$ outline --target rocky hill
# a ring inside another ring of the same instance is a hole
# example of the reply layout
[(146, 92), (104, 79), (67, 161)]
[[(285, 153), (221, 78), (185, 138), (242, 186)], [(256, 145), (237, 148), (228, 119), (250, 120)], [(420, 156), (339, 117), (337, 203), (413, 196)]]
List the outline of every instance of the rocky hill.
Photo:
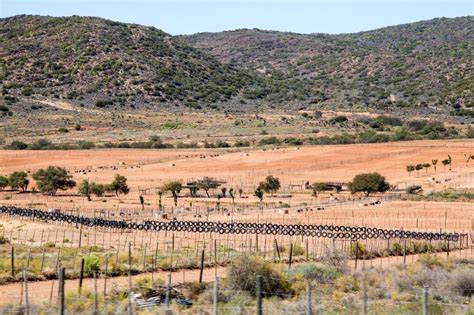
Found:
[(3, 47), (2, 58), (2, 76), (3, 90), (7, 103), (12, 103), (19, 99), (36, 95), (54, 98), (63, 98), (79, 105), (95, 105), (99, 107), (126, 106), (160, 106), (173, 104), (195, 107), (200, 105), (226, 102), (246, 88), (252, 87), (258, 79), (250, 71), (223, 64), (208, 54), (186, 45), (167, 34), (155, 28), (132, 24), (125, 24), (97, 18), (77, 17), (58, 18), (37, 16), (17, 16), (0, 20), (0, 41)]
[(3, 96), (0, 112), (10, 112), (23, 100), (40, 99), (53, 99), (64, 100), (73, 105), (112, 108), (147, 107), (154, 108), (224, 108), (234, 110), (248, 110), (260, 106), (306, 109), (329, 108), (363, 109), (387, 111), (412, 110), (469, 116), (474, 114), (473, 44), (474, 40), (474, 22), (472, 17), (433, 20), (384, 28), (362, 33), (334, 35), (314, 34), (309, 35), (248, 29), (217, 33), (202, 33), (194, 35), (174, 37), (155, 28), (88, 17), (70, 17), (16, 16), (0, 20), (1, 66), (0, 76)]
[[(248, 29), (216, 33), (202, 33), (183, 37), (184, 41), (194, 47), (206, 50), (223, 62), (234, 63), (254, 70), (285, 82), (284, 85), (296, 90), (300, 87), (312, 91), (309, 95), (303, 94), (302, 98), (316, 104), (329, 106), (370, 107), (387, 108), (402, 107), (421, 108), (426, 107), (443, 109), (448, 106), (459, 114), (472, 114), (474, 85), (473, 72), (474, 18), (470, 17), (445, 18), (383, 28), (362, 33), (336, 35), (314, 34), (309, 35)], [(284, 92), (278, 98), (285, 99)]]

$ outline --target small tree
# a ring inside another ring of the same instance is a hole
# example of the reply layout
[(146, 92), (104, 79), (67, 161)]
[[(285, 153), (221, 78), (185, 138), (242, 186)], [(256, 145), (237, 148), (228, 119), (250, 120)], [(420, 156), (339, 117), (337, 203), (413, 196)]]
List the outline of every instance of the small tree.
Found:
[(80, 185), (79, 183), (79, 188), (78, 190), (81, 195), (86, 196), (88, 201), (91, 201), (92, 187), (92, 183), (89, 182), (89, 180), (85, 179), (81, 181)]
[(327, 188), (325, 183), (320, 183), (316, 182), (311, 185), (311, 188), (313, 192), (313, 196), (316, 197), (317, 197), (319, 193), (326, 190)]
[(275, 192), (279, 190), (281, 186), (280, 183), (279, 179), (271, 175), (270, 175), (266, 177), (265, 181), (261, 182), (260, 181), (259, 187), (264, 191), (273, 195)]
[(436, 173), (437, 169), (437, 165), (438, 161), (437, 159), (433, 159), (432, 162), (433, 168), (434, 166), (434, 170)]
[(12, 189), (21, 189), (22, 191), (26, 191), (29, 184), (28, 175), (26, 172), (22, 171), (16, 171), (18, 172), (13, 172), (9, 177), (8, 179), (9, 185)]
[(199, 191), (198, 185), (196, 181), (192, 181), (194, 182), (187, 183), (187, 186), (190, 192), (190, 196), (193, 198), (197, 196), (198, 189)]
[(445, 170), (447, 165), (451, 164), (450, 163), (449, 159), (445, 159), (441, 161), (443, 165), (444, 169), (445, 172)]
[(419, 172), (422, 168), (423, 170), (423, 164), (419, 163), (421, 164), (416, 164), (415, 169), (417, 172), (417, 176), (419, 176)]
[(221, 190), (223, 199), (224, 197), (225, 199), (227, 192), (227, 188), (226, 187), (222, 187)]
[(66, 190), (72, 188), (76, 186), (76, 182), (72, 178), (72, 177), (66, 169), (59, 167), (54, 166), (50, 166), (45, 169), (41, 169), (33, 174), (33, 179), (36, 179), (38, 189), (43, 193), (52, 195), (56, 194), (58, 190)]
[(171, 181), (164, 184), (161, 189), (164, 192), (168, 191), (172, 194), (175, 206), (177, 206), (177, 202), (178, 196), (182, 188), (182, 186), (181, 182), (177, 181)]
[(207, 177), (207, 176), (197, 181), (197, 187), (204, 190), (208, 198), (210, 198), (209, 191), (211, 189), (215, 189), (221, 186), (221, 185), (215, 178)]
[(255, 189), (254, 194), (260, 201), (261, 203), (263, 200), (264, 192), (260, 186), (259, 186)]
[(468, 165), (470, 161), (470, 160), (474, 160), (474, 155), (468, 154), (464, 154), (464, 155), (466, 159), (466, 166), (468, 166)]
[(235, 193), (234, 188), (230, 188), (228, 192), (230, 197), (231, 197), (233, 204), (235, 200)]
[(413, 165), (407, 165), (406, 167), (407, 171), (409, 174), (409, 176), (411, 176), (411, 172), (415, 171), (415, 166)]
[(142, 211), (144, 211), (144, 197), (141, 195), (140, 194), (139, 199), (140, 203), (142, 207)]
[(9, 179), (5, 176), (0, 176), (0, 191), (6, 188), (7, 186), (8, 188), (9, 183)]
[(243, 192), (243, 191), (240, 187), (238, 190), (239, 197), (242, 198)]
[(99, 257), (93, 254), (92, 254), (84, 257), (84, 270), (85, 274), (89, 275), (93, 275), (95, 271), (95, 273), (99, 272), (100, 268), (100, 261)]
[(452, 159), (450, 155), (448, 155), (448, 159), (449, 163), (448, 162), (449, 167), (449, 171), (453, 170), (451, 169), (452, 167)]
[(389, 183), (385, 181), (385, 177), (375, 171), (374, 173), (359, 174), (354, 177), (353, 181), (348, 184), (351, 193), (364, 192), (367, 197), (371, 193), (379, 192), (383, 192), (387, 191), (390, 187)]
[(159, 190), (161, 191), (158, 191), (158, 193), (159, 201), (158, 199), (159, 205), (159, 209), (161, 212), (162, 208), (162, 199), (163, 191)]
[(102, 184), (97, 184), (93, 182), (91, 185), (91, 193), (95, 195), (97, 197), (102, 197), (105, 191), (105, 186)]
[(127, 184), (127, 178), (124, 176), (117, 174), (116, 174), (113, 181), (112, 182), (108, 188), (115, 193), (117, 197), (120, 193), (127, 195), (125, 194), (128, 194), (130, 190)]
[(428, 173), (428, 169), (432, 166), (431, 165), (430, 163), (424, 163), (423, 166), (424, 169), (425, 167), (425, 173), (427, 174)]

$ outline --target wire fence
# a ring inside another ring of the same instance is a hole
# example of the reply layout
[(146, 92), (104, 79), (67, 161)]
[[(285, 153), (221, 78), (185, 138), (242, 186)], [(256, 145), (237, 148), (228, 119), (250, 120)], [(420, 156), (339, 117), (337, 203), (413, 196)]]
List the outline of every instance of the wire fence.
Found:
[[(132, 283), (130, 275), (128, 285), (113, 285), (108, 293), (103, 289), (103, 279), (94, 278), (93, 288), (78, 293), (75, 288), (65, 287), (63, 278), (56, 281), (56, 286), (52, 286), (49, 299), (42, 301), (33, 300), (29, 288), (32, 284), (25, 280), (19, 289), (22, 293), (20, 299), (16, 298), (0, 307), (1, 314), (168, 314), (282, 314), (303, 314), (307, 315), (331, 313), (342, 314), (385, 314), (389, 313), (410, 314), (470, 314), (474, 309), (474, 302), (472, 298), (474, 287), (453, 288), (449, 286), (421, 285), (398, 286), (399, 292), (382, 294), (376, 290), (380, 287), (371, 284), (362, 271), (359, 280), (361, 288), (329, 293), (327, 289), (340, 285), (332, 282), (319, 283), (301, 280), (305, 287), (295, 292), (282, 293), (278, 290), (273, 290), (268, 283), (275, 279), (258, 275), (255, 279), (255, 292), (240, 290), (229, 290), (217, 277), (213, 282), (194, 288), (199, 297), (192, 301), (184, 296), (182, 292), (190, 292), (182, 284), (172, 285), (170, 275), (168, 284), (154, 285), (143, 287)], [(457, 298), (444, 298), (453, 294)]]

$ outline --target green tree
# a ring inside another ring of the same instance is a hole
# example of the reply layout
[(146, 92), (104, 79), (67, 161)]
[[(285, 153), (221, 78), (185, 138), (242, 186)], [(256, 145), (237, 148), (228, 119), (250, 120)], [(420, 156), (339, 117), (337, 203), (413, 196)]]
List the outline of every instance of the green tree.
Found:
[(449, 164), (448, 162), (449, 167), (449, 171), (453, 170), (452, 169), (452, 158), (449, 154), (448, 156), (448, 160)]
[(447, 165), (451, 164), (450, 163), (449, 159), (445, 159), (441, 161), (443, 165), (444, 169), (445, 172), (445, 170)]
[(263, 200), (264, 192), (262, 188), (259, 186), (255, 189), (254, 194), (260, 201), (261, 203)]
[(98, 184), (93, 182), (91, 185), (91, 193), (95, 195), (97, 197), (102, 197), (105, 191), (105, 186), (102, 184)]
[(127, 178), (124, 176), (117, 174), (116, 174), (114, 178), (114, 179), (110, 185), (109, 189), (112, 191), (114, 191), (117, 197), (119, 194), (120, 193), (125, 194), (125, 195), (129, 193), (130, 190), (127, 184)]
[(423, 164), (419, 163), (421, 164), (416, 164), (415, 169), (417, 172), (417, 176), (419, 176), (419, 172), (422, 168), (423, 170)]
[(197, 187), (204, 190), (208, 198), (210, 197), (209, 192), (210, 189), (215, 189), (221, 186), (221, 183), (214, 178), (208, 177), (207, 176), (197, 181)]
[(9, 186), (9, 181), (8, 177), (4, 176), (0, 176), (0, 191), (4, 189)]
[(270, 175), (266, 177), (265, 181), (260, 182), (259, 187), (264, 191), (273, 195), (275, 192), (279, 190), (281, 186), (280, 183), (279, 179), (271, 175)]
[(349, 188), (352, 193), (364, 192), (367, 197), (371, 193), (379, 192), (383, 192), (387, 191), (390, 187), (389, 183), (385, 181), (385, 177), (375, 171), (374, 173), (369, 173), (359, 174), (354, 177), (353, 181), (348, 184)]
[(13, 141), (5, 148), (12, 150), (24, 150), (28, 148), (28, 144), (25, 143), (21, 141)]
[(230, 188), (228, 192), (230, 197), (231, 197), (233, 204), (235, 200), (235, 193), (234, 188)]
[(223, 199), (224, 197), (225, 199), (227, 192), (227, 188), (226, 187), (222, 187), (221, 190)]
[(413, 165), (407, 165), (406, 167), (407, 171), (409, 174), (409, 176), (411, 176), (411, 172), (415, 171), (415, 166)]
[(190, 194), (191, 197), (193, 198), (197, 196), (197, 193), (199, 189), (198, 187), (198, 183), (195, 181), (194, 181), (187, 183), (186, 187), (187, 186), (188, 187)]
[(43, 193), (52, 195), (56, 194), (58, 190), (66, 190), (72, 188), (76, 186), (76, 182), (72, 178), (72, 177), (66, 169), (60, 167), (52, 166), (47, 167), (49, 168), (39, 170), (33, 174), (33, 179), (36, 179), (38, 189)]
[(89, 180), (85, 179), (81, 181), (80, 185), (79, 183), (79, 188), (78, 190), (80, 194), (87, 197), (88, 201), (91, 201), (92, 188), (92, 184), (94, 183), (90, 183)]
[(242, 198), (243, 193), (243, 189), (241, 188), (239, 188), (238, 191), (239, 197)]
[(22, 171), (18, 171), (11, 173), (8, 180), (9, 184), (9, 186), (13, 189), (21, 189), (22, 191), (26, 191), (29, 184), (28, 175), (26, 172)]
[(433, 168), (434, 166), (434, 170), (436, 173), (437, 169), (437, 165), (438, 161), (437, 159), (433, 159), (432, 162)]
[(425, 167), (425, 173), (427, 174), (428, 173), (428, 169), (432, 166), (431, 165), (430, 163), (424, 163), (423, 166), (424, 169)]
[(177, 206), (177, 202), (179, 194), (182, 188), (182, 186), (181, 182), (177, 181), (171, 181), (166, 183), (162, 186), (161, 191), (165, 192), (168, 191), (172, 194), (175, 206)]
[(316, 182), (311, 185), (311, 188), (313, 192), (313, 196), (316, 197), (317, 197), (320, 192), (327, 190), (327, 185), (324, 183)]

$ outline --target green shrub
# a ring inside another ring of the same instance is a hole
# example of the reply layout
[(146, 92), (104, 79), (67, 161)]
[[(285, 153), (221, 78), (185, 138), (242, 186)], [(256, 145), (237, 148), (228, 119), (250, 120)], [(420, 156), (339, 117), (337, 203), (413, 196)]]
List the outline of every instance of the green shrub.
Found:
[(268, 137), (270, 138), (265, 138), (260, 140), (258, 144), (261, 146), (266, 145), (276, 145), (281, 143), (281, 142), (278, 138), (274, 137)]
[(90, 275), (91, 275), (95, 272), (99, 272), (100, 268), (100, 261), (99, 257), (93, 254), (89, 255), (84, 257), (84, 270), (85, 274)]
[(97, 100), (95, 104), (96, 107), (101, 107), (99, 108), (105, 107), (109, 105), (113, 105), (113, 101), (111, 100)]
[(341, 276), (341, 271), (334, 266), (327, 265), (321, 264), (305, 264), (307, 265), (297, 266), (291, 270), (290, 274), (295, 275), (301, 274), (306, 280), (312, 281), (316, 281), (319, 283), (330, 283), (334, 281), (340, 274)]
[(348, 118), (345, 116), (340, 115), (338, 116), (337, 116), (329, 120), (329, 123), (334, 124), (340, 124), (348, 121)]
[(21, 141), (13, 141), (5, 148), (12, 150), (24, 150), (28, 148), (28, 144), (25, 143)]
[(450, 282), (450, 287), (455, 294), (464, 296), (468, 297), (472, 297), (474, 294), (474, 274), (473, 270), (463, 270), (454, 274)]
[(0, 245), (2, 245), (10, 243), (10, 242), (6, 237), (2, 236), (0, 236)]
[(246, 291), (255, 296), (256, 288), (256, 283), (257, 275), (263, 276), (262, 289), (266, 294), (267, 296), (274, 295), (291, 294), (292, 292), (291, 285), (287, 278), (282, 273), (269, 263), (258, 257), (248, 256), (243, 256), (238, 259), (235, 262), (227, 271), (227, 277), (225, 281), (225, 285), (228, 290), (239, 291)]

